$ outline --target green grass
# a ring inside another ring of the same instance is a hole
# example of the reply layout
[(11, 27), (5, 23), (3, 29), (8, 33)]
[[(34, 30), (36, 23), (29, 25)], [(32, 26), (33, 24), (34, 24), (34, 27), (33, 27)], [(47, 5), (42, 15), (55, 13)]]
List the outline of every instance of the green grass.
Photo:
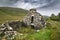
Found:
[[(42, 29), (42, 30), (39, 31), (41, 32), (35, 33), (29, 36), (29, 40), (50, 40), (51, 38), (50, 39), (51, 31), (46, 29)], [(28, 40), (28, 39), (27, 38), (27, 40)]]
[(51, 33), (52, 33), (50, 29), (44, 28), (42, 29), (38, 32), (35, 31), (35, 30), (28, 28), (24, 28), (24, 29), (23, 31), (23, 27), (21, 31), (20, 29), (20, 33), (24, 34), (21, 36), (22, 35), (17, 35), (16, 38), (16, 40), (18, 39), (21, 40), (51, 40)]
[(21, 9), (17, 8), (13, 8), (5, 7), (0, 7), (0, 24), (6, 22), (4, 21), (16, 20), (22, 20), (22, 18), (26, 15), (28, 11), (26, 10)]
[[(21, 39), (17, 38), (17, 39), (22, 40), (60, 40), (60, 23), (59, 25), (60, 22), (56, 21), (48, 20), (47, 23), (49, 23), (45, 26), (47, 27), (42, 29), (38, 32), (37, 33), (34, 29), (26, 28), (21, 28), (21, 30), (19, 32), (23, 34), (25, 34), (20, 37)], [(21, 38), (22, 36), (23, 38)], [(17, 36), (16, 35), (16, 37), (17, 37)]]

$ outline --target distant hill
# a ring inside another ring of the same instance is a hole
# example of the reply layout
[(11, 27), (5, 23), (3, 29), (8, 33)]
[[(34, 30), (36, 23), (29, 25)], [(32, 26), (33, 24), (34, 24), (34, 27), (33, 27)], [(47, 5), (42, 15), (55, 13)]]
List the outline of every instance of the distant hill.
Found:
[(23, 18), (26, 14), (28, 11), (23, 9), (17, 8), (4, 7), (0, 7), (0, 23), (2, 23), (6, 21), (13, 20), (21, 20), (21, 18)]

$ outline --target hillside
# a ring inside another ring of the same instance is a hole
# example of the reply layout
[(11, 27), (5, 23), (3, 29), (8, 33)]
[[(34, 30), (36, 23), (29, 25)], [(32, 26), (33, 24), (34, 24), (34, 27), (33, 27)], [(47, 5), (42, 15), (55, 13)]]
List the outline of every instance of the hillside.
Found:
[(26, 16), (27, 11), (28, 10), (26, 10), (15, 8), (4, 7), (0, 7), (0, 23), (2, 23), (6, 21), (13, 20), (19, 20), (24, 17), (25, 14)]
[[(39, 32), (36, 32), (35, 30), (28, 27), (22, 27), (21, 29), (17, 30), (18, 34), (15, 38), (14, 40), (60, 40), (60, 22), (58, 21), (54, 21), (50, 19), (48, 18), (50, 17), (46, 18), (46, 24), (47, 22), (46, 28), (41, 29)], [(6, 22), (4, 21), (16, 20), (20, 20), (25, 16), (28, 11), (26, 10), (15, 8), (4, 7), (0, 7), (0, 24)], [(22, 34), (24, 35), (20, 35), (20, 33)]]

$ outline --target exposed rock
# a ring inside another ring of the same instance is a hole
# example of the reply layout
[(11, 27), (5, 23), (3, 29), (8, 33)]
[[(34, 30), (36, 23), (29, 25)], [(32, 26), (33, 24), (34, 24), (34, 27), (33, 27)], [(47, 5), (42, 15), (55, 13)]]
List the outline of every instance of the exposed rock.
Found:
[(22, 22), (18, 21), (10, 21), (3, 23), (1, 26), (5, 28), (5, 27), (9, 30), (16, 30), (22, 26)]
[(13, 40), (17, 33), (15, 32), (17, 31), (6, 31), (5, 34), (6, 39), (9, 40)]

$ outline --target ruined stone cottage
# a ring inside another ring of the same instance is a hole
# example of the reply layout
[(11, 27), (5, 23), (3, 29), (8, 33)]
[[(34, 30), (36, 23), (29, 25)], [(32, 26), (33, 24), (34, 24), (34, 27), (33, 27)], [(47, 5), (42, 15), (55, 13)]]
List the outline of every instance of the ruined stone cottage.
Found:
[(9, 21), (2, 24), (0, 30), (0, 35), (2, 32), (11, 31), (15, 31), (22, 27), (22, 26), (26, 26), (25, 25), (32, 28), (37, 30), (42, 28), (45, 27), (46, 23), (45, 25), (45, 20), (43, 16), (39, 13), (35, 10), (37, 9), (30, 9), (28, 13), (23, 19), (22, 21), (16, 20), (18, 21)]
[(20, 27), (21, 29), (23, 25), (25, 28), (25, 24), (27, 27), (30, 27), (34, 29), (38, 30), (44, 27), (45, 27), (46, 24), (45, 21), (44, 17), (39, 13), (35, 10), (37, 9), (30, 9), (28, 13), (23, 19), (22, 21), (17, 20), (15, 21), (10, 21), (3, 23), (0, 27), (0, 36), (3, 32), (4, 34), (9, 36), (13, 34), (14, 36), (16, 32), (16, 29), (17, 31)]
[[(18, 21), (9, 21), (2, 24), (2, 25), (4, 27), (3, 29), (6, 29), (7, 30), (8, 29), (9, 31), (10, 29), (14, 30), (14, 31), (17, 30), (18, 28), (21, 28), (22, 26), (25, 26), (25, 25), (29, 27), (34, 28), (34, 29), (40, 29), (46, 26), (45, 25), (46, 25), (44, 17), (39, 13), (36, 11), (36, 9), (30, 9), (27, 15), (23, 18), (22, 22), (21, 22), (18, 20)], [(6, 28), (7, 28), (7, 29)]]
[(33, 27), (31, 28), (39, 29), (43, 28), (45, 25), (45, 20), (43, 16), (39, 13), (35, 10), (37, 9), (30, 9), (28, 13), (23, 19), (24, 24), (28, 24), (26, 25)]

